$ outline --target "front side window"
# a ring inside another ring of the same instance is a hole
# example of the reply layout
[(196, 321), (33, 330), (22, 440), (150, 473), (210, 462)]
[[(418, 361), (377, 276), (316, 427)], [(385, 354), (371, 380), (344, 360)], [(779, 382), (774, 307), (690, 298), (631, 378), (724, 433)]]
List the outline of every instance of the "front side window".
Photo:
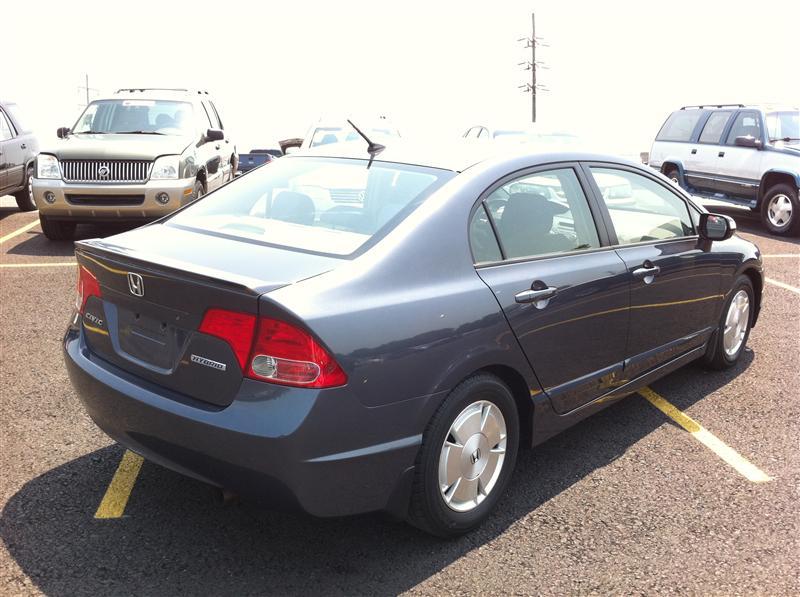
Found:
[(705, 125), (699, 139), (700, 143), (718, 144), (720, 140), (725, 127), (730, 117), (731, 111), (725, 111), (723, 112), (716, 112), (712, 113)]
[(727, 138), (727, 144), (731, 145), (735, 144), (735, 138), (742, 136), (748, 136), (757, 139), (762, 139), (762, 135), (760, 119), (757, 112), (752, 111), (750, 112), (740, 112), (736, 117)]
[(117, 100), (99, 100), (89, 104), (73, 128), (74, 134), (91, 133), (103, 134), (110, 133), (129, 133), (175, 135), (194, 134), (193, 108), (191, 103), (178, 101), (165, 100), (119, 99)]
[(675, 141), (688, 142), (691, 140), (693, 132), (704, 111), (691, 109), (692, 110), (679, 110), (671, 114), (659, 132), (656, 139), (658, 141)]
[(668, 189), (650, 178), (633, 172), (611, 168), (591, 167), (591, 171), (600, 190), (615, 229), (619, 244), (628, 244), (689, 236), (695, 233), (687, 203)]
[[(596, 248), (601, 246), (587, 201), (574, 170), (570, 167), (531, 174), (514, 180), (498, 188), (484, 200), (485, 209), (493, 221), (499, 240), (504, 259), (513, 259)], [(474, 254), (477, 260), (481, 243), (475, 236), (471, 239)], [(486, 251), (487, 256), (491, 251), (491, 243), (484, 242), (489, 247)]]
[(175, 215), (167, 223), (285, 247), (333, 255), (349, 256), (375, 236), (380, 237), (387, 233), (418, 206), (434, 191), (455, 175), (452, 171), (375, 161), (368, 170), (366, 161), (358, 159), (291, 157), (275, 161), (267, 168), (260, 168), (211, 194)]

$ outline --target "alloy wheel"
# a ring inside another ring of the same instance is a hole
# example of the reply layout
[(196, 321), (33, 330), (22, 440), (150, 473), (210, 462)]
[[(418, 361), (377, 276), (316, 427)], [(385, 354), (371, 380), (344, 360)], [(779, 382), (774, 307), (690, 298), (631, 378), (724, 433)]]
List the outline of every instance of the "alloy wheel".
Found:
[(789, 197), (783, 193), (779, 193), (770, 199), (767, 209), (767, 215), (771, 224), (777, 228), (781, 228), (787, 225), (791, 219), (793, 210), (792, 203)]
[(442, 497), (449, 508), (459, 512), (467, 512), (477, 507), (490, 493), (495, 486), (502, 470), (505, 459), (507, 436), (506, 422), (500, 409), (493, 402), (482, 400), (474, 402), (465, 408), (455, 419), (443, 443), (439, 461), (439, 486)]

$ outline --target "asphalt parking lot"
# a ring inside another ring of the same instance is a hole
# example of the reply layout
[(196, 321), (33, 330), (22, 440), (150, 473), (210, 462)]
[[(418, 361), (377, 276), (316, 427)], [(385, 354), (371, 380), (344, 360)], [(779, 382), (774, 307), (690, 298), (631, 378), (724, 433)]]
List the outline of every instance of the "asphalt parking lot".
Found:
[[(99, 431), (85, 415), (66, 377), (59, 343), (74, 301), (75, 272), (72, 244), (47, 242), (38, 226), (36, 213), (19, 213), (10, 197), (0, 198), (0, 540), (0, 593), (65, 595), (132, 594), (462, 594), (645, 594), (800, 595), (800, 517), (797, 510), (800, 460), (800, 242), (769, 237), (750, 213), (733, 210), (743, 236), (758, 243), (764, 256), (767, 280), (762, 317), (750, 336), (749, 349), (735, 369), (720, 373), (689, 366), (654, 384), (647, 398), (636, 394), (531, 451), (522, 452), (510, 489), (488, 524), (465, 538), (440, 542), (382, 515), (326, 520), (266, 511), (245, 502), (223, 503), (217, 490), (146, 462), (141, 465), (130, 457), (121, 469), (124, 450)], [(110, 234), (112, 230), (81, 226), (78, 238)], [(652, 403), (674, 405), (671, 418)]]

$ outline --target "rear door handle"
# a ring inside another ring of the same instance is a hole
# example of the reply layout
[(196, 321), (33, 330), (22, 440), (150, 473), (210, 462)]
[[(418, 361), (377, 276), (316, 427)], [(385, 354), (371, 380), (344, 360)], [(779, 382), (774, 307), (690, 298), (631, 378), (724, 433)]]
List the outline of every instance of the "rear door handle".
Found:
[(697, 149), (695, 148), (691, 150), (691, 154), (693, 155), (697, 153)]
[(557, 293), (557, 288), (553, 287), (545, 287), (547, 288), (536, 290), (531, 289), (523, 291), (515, 295), (515, 301), (518, 303), (537, 303), (536, 307), (541, 309), (547, 306), (547, 302)]
[(720, 151), (718, 154), (718, 157), (724, 157), (725, 153), (724, 151)]
[(220, 145), (218, 144), (216, 144), (215, 147), (215, 149), (220, 149)]
[(22, 143), (20, 147), (22, 149), (26, 149), (27, 147), (28, 146), (24, 143)]

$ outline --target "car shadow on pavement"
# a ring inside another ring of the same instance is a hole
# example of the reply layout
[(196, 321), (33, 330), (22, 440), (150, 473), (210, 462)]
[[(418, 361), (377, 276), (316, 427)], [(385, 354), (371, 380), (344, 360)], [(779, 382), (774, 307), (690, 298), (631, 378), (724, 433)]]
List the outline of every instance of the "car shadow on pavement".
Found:
[[(316, 519), (302, 515), (267, 511), (246, 502), (222, 505), (216, 489), (145, 462), (122, 519), (97, 520), (92, 517), (121, 457), (122, 448), (115, 444), (62, 465), (28, 482), (11, 498), (0, 517), (0, 535), (12, 557), (35, 585), (47, 595), (148, 594), (395, 594), (414, 587), (466, 554), (492, 541), (512, 525), (522, 524), (532, 544), (555, 523), (536, 511), (540, 506), (625, 454), (633, 445), (670, 420), (635, 394), (532, 450), (522, 451), (510, 487), (493, 516), (475, 533), (453, 540), (439, 540), (379, 514), (336, 519)], [(684, 409), (726, 384), (752, 362), (752, 354), (732, 371), (710, 374), (692, 365), (677, 372), (671, 385), (689, 384), (692, 390), (667, 398)], [(596, 475), (592, 483), (603, 482)]]
[(107, 237), (134, 228), (130, 227), (85, 225), (79, 225), (76, 229), (74, 239), (65, 241), (53, 241), (46, 238), (42, 232), (37, 229), (31, 230), (26, 232), (23, 240), (8, 250), (7, 254), (12, 255), (42, 257), (72, 257), (74, 253), (73, 243), (77, 240), (81, 240)]

